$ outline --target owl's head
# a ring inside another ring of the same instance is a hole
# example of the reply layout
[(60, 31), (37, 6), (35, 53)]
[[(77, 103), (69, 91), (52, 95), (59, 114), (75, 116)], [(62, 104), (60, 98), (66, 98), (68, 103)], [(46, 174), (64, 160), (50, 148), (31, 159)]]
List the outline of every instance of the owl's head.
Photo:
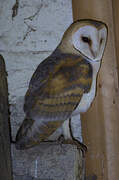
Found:
[(98, 61), (102, 59), (103, 54), (105, 47), (107, 39), (107, 26), (103, 22), (92, 20), (87, 19), (85, 20), (82, 19), (75, 22), (70, 26), (64, 34), (62, 41), (62, 43), (61, 43), (64, 49), (64, 51), (68, 51), (75, 54), (80, 54), (85, 57), (89, 59), (94, 61)]

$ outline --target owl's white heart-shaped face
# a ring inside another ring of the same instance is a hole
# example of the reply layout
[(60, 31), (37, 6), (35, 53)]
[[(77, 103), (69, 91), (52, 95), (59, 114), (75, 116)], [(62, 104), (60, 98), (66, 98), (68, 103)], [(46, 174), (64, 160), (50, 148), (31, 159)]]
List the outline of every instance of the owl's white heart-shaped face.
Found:
[(72, 42), (75, 49), (79, 51), (82, 55), (93, 61), (100, 61), (102, 58), (104, 51), (107, 39), (107, 27), (104, 25), (99, 28), (96, 27), (91, 25), (85, 25), (81, 27), (73, 34), (72, 38)]

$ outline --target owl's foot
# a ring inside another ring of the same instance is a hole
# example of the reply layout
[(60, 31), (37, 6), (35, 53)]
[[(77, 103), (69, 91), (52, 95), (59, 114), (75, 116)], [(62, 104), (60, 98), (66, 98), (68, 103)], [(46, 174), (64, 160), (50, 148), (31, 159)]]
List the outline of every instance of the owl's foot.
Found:
[(77, 146), (77, 149), (82, 151), (83, 157), (85, 157), (85, 153), (87, 152), (87, 146), (80, 142), (80, 141), (73, 139), (72, 140), (70, 139), (65, 140), (63, 136), (60, 136), (58, 140), (59, 143), (60, 141), (60, 144), (72, 144)]
[(74, 139), (73, 140), (74, 143), (77, 147), (77, 149), (82, 151), (82, 154), (84, 158), (87, 151), (87, 146), (79, 141)]
[(64, 145), (63, 141), (64, 143), (65, 139), (63, 135), (59, 136), (58, 140), (57, 138), (58, 143), (62, 145), (63, 143)]

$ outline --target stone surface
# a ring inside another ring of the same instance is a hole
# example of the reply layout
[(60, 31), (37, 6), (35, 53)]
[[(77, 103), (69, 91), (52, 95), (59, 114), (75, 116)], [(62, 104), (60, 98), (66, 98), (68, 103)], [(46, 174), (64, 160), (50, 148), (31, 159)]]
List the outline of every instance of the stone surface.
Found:
[[(69, 145), (54, 145), (46, 143), (31, 149), (22, 151), (20, 151), (15, 149), (14, 145), (12, 146), (13, 162), (13, 166), (14, 180), (17, 180), (17, 176), (20, 176), (25, 180), (29, 177), (33, 177), (40, 180), (41, 179), (45, 180), (46, 179), (51, 180), (49, 179), (56, 180), (81, 180), (82, 174), (82, 168), (83, 166), (82, 157), (75, 146)], [(26, 175), (26, 179), (24, 179), (25, 177)]]

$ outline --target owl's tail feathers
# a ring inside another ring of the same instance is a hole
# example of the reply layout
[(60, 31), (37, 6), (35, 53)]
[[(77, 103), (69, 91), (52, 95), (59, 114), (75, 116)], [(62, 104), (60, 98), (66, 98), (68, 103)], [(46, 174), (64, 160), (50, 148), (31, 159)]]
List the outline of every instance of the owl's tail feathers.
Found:
[(29, 148), (35, 145), (36, 143), (35, 139), (33, 138), (32, 127), (34, 123), (34, 120), (25, 118), (23, 122), (17, 133), (16, 138), (16, 144), (15, 142), (16, 149), (21, 150)]
[(15, 146), (16, 144), (16, 149), (17, 149), (21, 150), (30, 148), (36, 145), (40, 144), (40, 143), (45, 141), (46, 142), (51, 135), (56, 131), (56, 129), (60, 127), (64, 121), (51, 121), (45, 122), (43, 118), (40, 122), (38, 122), (34, 120), (29, 118), (25, 118), (22, 124), (17, 133), (16, 137), (16, 141)]

